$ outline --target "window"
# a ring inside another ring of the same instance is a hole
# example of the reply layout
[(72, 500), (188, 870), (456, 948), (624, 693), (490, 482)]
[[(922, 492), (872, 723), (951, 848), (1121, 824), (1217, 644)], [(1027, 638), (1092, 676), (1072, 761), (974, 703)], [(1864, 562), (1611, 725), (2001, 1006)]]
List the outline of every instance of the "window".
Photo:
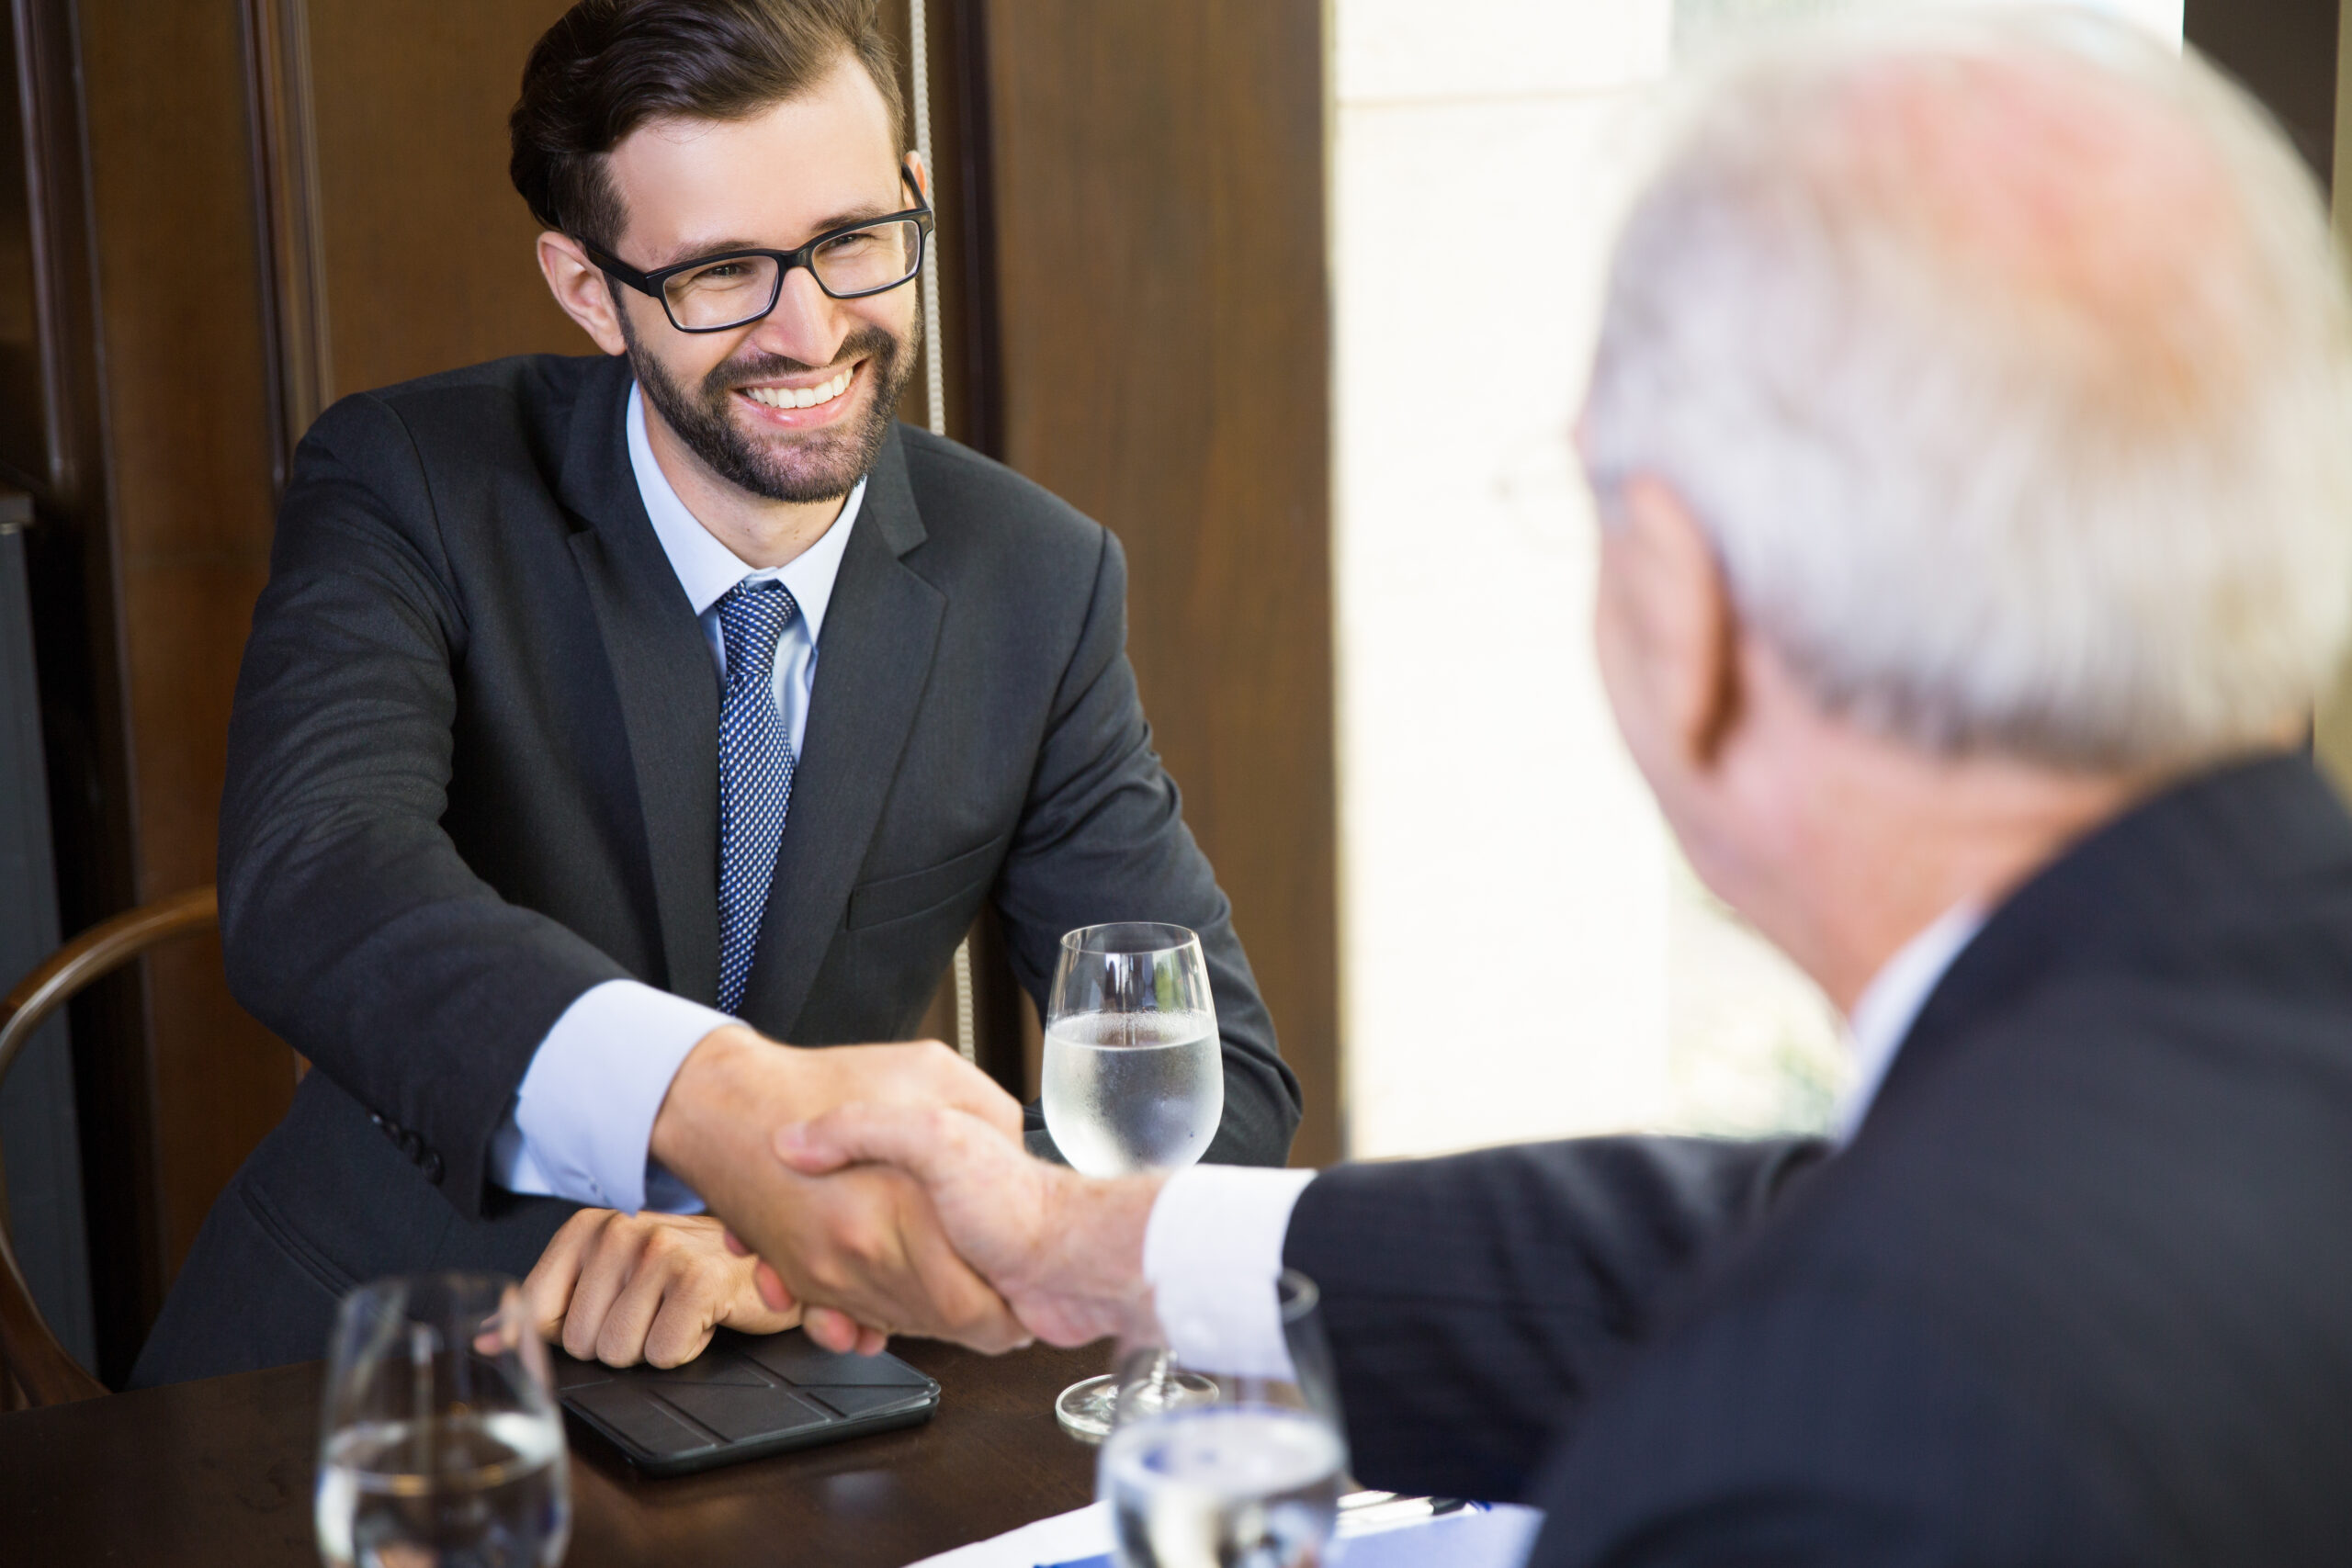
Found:
[[(1826, 1126), (1847, 1072), (1834, 1013), (1815, 988), (1702, 888), (1679, 858), (1614, 733), (1589, 652), (1594, 523), (1565, 440), (1593, 330), (1607, 247), (1644, 130), (1641, 108), (1675, 63), (1734, 30), (1848, 0), (1335, 0), (1336, 576), (1341, 800), (1344, 1067), (1350, 1153), (1373, 1157), (1633, 1126), (1743, 1133)], [(2109, 4), (2178, 39), (2181, 0)], [(1458, 215), (1482, 230), (1467, 245), (1448, 230)]]

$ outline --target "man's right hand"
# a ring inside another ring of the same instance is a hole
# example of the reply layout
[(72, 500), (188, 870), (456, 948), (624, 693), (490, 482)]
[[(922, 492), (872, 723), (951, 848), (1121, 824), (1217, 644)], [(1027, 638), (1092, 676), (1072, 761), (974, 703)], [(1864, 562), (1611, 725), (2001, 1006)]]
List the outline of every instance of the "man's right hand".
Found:
[[(1074, 1346), (1104, 1337), (1152, 1333), (1155, 1325), (1142, 1263), (1144, 1236), (1164, 1173), (1097, 1179), (1035, 1158), (961, 1110), (854, 1103), (775, 1134), (775, 1156), (801, 1175), (839, 1182), (884, 1171), (918, 1182), (954, 1247), (1004, 1296), (1027, 1331), (1056, 1345)], [(820, 1289), (795, 1289), (812, 1335), (838, 1339), (852, 1331), (831, 1321), (836, 1313), (853, 1321), (860, 1348), (879, 1348), (879, 1331), (906, 1326), (871, 1316), (856, 1294)]]
[[(946, 1243), (928, 1196), (903, 1172), (876, 1167), (820, 1180), (796, 1174), (777, 1163), (771, 1145), (775, 1130), (852, 1103), (947, 1111), (1018, 1153), (1022, 1117), (1017, 1102), (969, 1063), (938, 1042), (805, 1049), (777, 1044), (742, 1026), (717, 1029), (695, 1046), (676, 1074), (655, 1121), (649, 1151), (774, 1268), (794, 1298), (840, 1303), (868, 1328), (949, 1338), (993, 1351), (1024, 1344), (1029, 1337), (1002, 1300)], [(811, 1336), (833, 1348), (857, 1348), (862, 1338), (830, 1317), (810, 1324)]]

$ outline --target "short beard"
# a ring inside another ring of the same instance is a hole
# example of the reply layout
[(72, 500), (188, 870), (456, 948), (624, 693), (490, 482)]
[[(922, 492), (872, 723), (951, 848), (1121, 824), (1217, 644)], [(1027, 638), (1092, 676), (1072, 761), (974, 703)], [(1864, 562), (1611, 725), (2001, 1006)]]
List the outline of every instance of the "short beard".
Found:
[(620, 319), (630, 365), (644, 392), (672, 430), (712, 473), (741, 489), (770, 501), (807, 504), (843, 497), (871, 469), (896, 418), (899, 401), (912, 373), (921, 339), (921, 320), (907, 341), (870, 323), (846, 336), (833, 364), (866, 357), (872, 397), (862, 417), (837, 429), (764, 441), (754, 438), (735, 422), (731, 404), (735, 388), (761, 380), (827, 369), (779, 355), (754, 354), (730, 358), (709, 372), (693, 396), (672, 378), (656, 356), (644, 350), (624, 312)]

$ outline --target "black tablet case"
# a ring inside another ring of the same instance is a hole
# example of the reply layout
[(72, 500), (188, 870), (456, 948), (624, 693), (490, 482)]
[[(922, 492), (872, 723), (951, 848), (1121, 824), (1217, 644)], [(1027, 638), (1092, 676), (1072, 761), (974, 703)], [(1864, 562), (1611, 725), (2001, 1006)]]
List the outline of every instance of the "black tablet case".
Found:
[(619, 1370), (576, 1359), (551, 1346), (551, 1369), (561, 1404), (579, 1420), (614, 1444), (632, 1463), (650, 1474), (673, 1475), (925, 1421), (936, 1411), (941, 1391), (935, 1381), (888, 1353), (871, 1357), (825, 1351), (797, 1329), (769, 1337), (747, 1337), (722, 1328), (700, 1358), (667, 1371), (641, 1365)]

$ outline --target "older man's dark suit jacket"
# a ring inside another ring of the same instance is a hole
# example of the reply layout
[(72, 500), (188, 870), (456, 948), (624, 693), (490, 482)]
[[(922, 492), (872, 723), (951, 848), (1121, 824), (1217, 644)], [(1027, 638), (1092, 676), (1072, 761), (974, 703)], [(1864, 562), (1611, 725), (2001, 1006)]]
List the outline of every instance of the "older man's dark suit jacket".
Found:
[(1930, 997), (1850, 1147), (1600, 1139), (1324, 1175), (1295, 1211), (1286, 1258), (1322, 1282), (1358, 1474), (1373, 1486), (1532, 1501), (1550, 1511), (1535, 1564), (2339, 1564), (2352, 1562), (2352, 823), (2303, 758), (2267, 760), (2197, 779), (2091, 836), (2000, 908)]
[[(626, 452), (624, 361), (535, 357), (500, 362), (340, 401), (300, 449), (236, 694), (220, 838), (224, 954), (238, 999), (315, 1064), (292, 1109), (214, 1207), (138, 1371), (149, 1382), (318, 1356), (339, 1292), (388, 1271), (461, 1266), (526, 1272), (572, 1204), (504, 1195), (488, 1179), (487, 1153), (540, 1038), (590, 986), (628, 976), (709, 1004), (717, 989), (717, 676), (702, 630), (646, 516)], [(876, 465), (830, 600), (805, 739), (742, 1018), (777, 1038), (806, 1045), (910, 1038), (962, 932), (993, 901), (1020, 980), (1039, 994), (1066, 929), (1139, 918), (1191, 925), (1204, 941), (1224, 1040), (1227, 1112), (1210, 1157), (1279, 1164), (1300, 1108), (1219, 891), (1153, 750), (1125, 650), (1125, 562), (1114, 537), (1038, 487), (948, 441), (898, 428)]]

